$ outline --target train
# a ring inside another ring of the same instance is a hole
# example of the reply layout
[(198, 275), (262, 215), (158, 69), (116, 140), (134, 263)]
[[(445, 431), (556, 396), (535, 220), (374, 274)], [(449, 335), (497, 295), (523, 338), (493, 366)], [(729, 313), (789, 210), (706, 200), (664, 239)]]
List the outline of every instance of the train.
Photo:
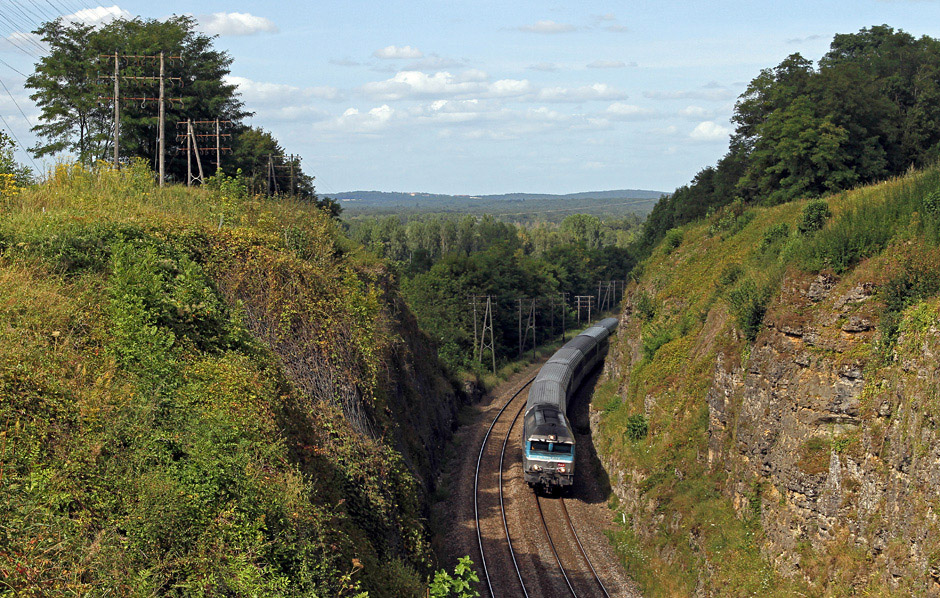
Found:
[(530, 388), (525, 409), (523, 428), (523, 469), (525, 482), (532, 488), (551, 492), (556, 489), (564, 491), (573, 486), (575, 470), (575, 440), (572, 428), (567, 416), (567, 407), (583, 380), (605, 356), (608, 350), (610, 337), (617, 328), (618, 322), (617, 318), (606, 318), (575, 336), (556, 352), (540, 369)]

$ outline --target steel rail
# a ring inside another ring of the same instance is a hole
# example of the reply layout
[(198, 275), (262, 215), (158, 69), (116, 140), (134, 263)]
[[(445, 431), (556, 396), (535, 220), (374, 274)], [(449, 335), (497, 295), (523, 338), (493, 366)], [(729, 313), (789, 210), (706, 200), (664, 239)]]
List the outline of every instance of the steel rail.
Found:
[(570, 518), (564, 499), (560, 498), (563, 514), (568, 526), (574, 537), (581, 553), (584, 559), (591, 571), (595, 579), (606, 597), (611, 598), (610, 595), (596, 571), (583, 546)]
[(503, 497), (503, 462), (507, 444), (518, 417), (524, 410), (527, 403), (523, 402), (521, 407), (517, 411), (512, 421), (504, 439), (500, 455), (499, 466), (499, 497), (500, 509), (505, 533), (511, 558), (519, 580), (524, 595), (528, 598), (528, 593), (525, 586), (524, 580), (517, 562), (509, 531)]
[(548, 540), (551, 549), (564, 579), (573, 597), (578, 598), (577, 594), (562, 564), (553, 540), (549, 531), (548, 528), (541, 505), (541, 500), (537, 494), (535, 494), (536, 503), (545, 535)]
[(534, 375), (515, 393), (499, 411), (490, 425), (482, 442), (476, 465), (476, 469), (474, 479), (474, 511), (478, 542), (483, 570), (484, 575), (491, 598), (495, 598), (491, 581), (486, 563), (485, 552), (483, 547), (479, 516), (478, 500), (479, 480), (480, 467), (487, 441), (500, 416), (524, 389), (535, 380)]

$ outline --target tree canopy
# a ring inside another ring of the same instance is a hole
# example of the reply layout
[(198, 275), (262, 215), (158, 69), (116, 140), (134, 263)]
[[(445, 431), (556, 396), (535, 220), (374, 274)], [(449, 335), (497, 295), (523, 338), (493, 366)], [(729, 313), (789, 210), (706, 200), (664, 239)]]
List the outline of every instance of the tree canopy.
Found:
[[(292, 163), (277, 140), (266, 131), (243, 124), (248, 115), (234, 85), (226, 81), (233, 58), (214, 47), (214, 38), (198, 32), (192, 16), (173, 16), (166, 19), (118, 19), (98, 28), (59, 19), (43, 24), (36, 32), (49, 47), (49, 54), (40, 59), (26, 84), (41, 111), (40, 122), (33, 129), (41, 140), (31, 151), (37, 156), (71, 153), (84, 164), (110, 159), (113, 151), (113, 102), (99, 98), (113, 96), (114, 54), (119, 55), (121, 97), (156, 98), (159, 94), (158, 81), (149, 78), (159, 75), (159, 62), (152, 57), (164, 53), (165, 89), (165, 108), (166, 173), (170, 180), (184, 181), (187, 172), (186, 153), (178, 149), (186, 143), (176, 137), (186, 132), (178, 125), (185, 121), (223, 121), (223, 132), (230, 134), (222, 144), (233, 149), (221, 155), (221, 164), (216, 166), (213, 153), (203, 155), (203, 165), (206, 176), (221, 171), (234, 177), (240, 168), (249, 188), (256, 192), (295, 195), (316, 201), (336, 216), (340, 207), (329, 198), (317, 199), (312, 177), (304, 173), (297, 158)], [(158, 106), (155, 101), (120, 101), (120, 156), (144, 158), (156, 170), (158, 159)], [(214, 126), (197, 130), (197, 134), (215, 134)], [(199, 140), (211, 148), (212, 138), (202, 136)]]
[(647, 251), (672, 228), (707, 215), (708, 211), (740, 199), (746, 203), (775, 204), (803, 197), (813, 197), (901, 174), (910, 167), (922, 167), (940, 158), (940, 40), (925, 36), (918, 38), (884, 24), (837, 36), (816, 66), (798, 53), (787, 57), (778, 66), (760, 71), (737, 101), (732, 120), (735, 126), (725, 158), (699, 172), (691, 183), (659, 201), (648, 218), (641, 241)]

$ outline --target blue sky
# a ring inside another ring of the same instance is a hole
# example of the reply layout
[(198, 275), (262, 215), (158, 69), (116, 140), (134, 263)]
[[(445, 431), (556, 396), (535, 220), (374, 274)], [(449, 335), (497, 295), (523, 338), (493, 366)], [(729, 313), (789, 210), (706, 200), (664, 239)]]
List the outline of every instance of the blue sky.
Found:
[[(479, 194), (526, 191), (555, 193), (622, 188), (671, 190), (726, 153), (734, 101), (754, 76), (796, 51), (815, 61), (825, 53), (833, 35), (884, 23), (916, 35), (940, 36), (940, 0), (762, 1), (529, 2), (461, 1), (366, 2), (127, 1), (99, 6), (90, 0), (3, 0), (0, 4), (0, 36), (11, 39), (27, 19), (16, 6), (33, 7), (38, 14), (75, 14), (87, 21), (118, 15), (163, 18), (171, 14), (193, 14), (206, 32), (218, 35), (216, 46), (233, 56), (232, 79), (239, 87), (254, 124), (273, 132), (288, 153), (299, 153), (322, 194), (359, 189)], [(0, 88), (0, 113), (24, 145), (34, 144), (27, 120), (35, 124), (38, 114), (14, 69), (29, 74), (36, 59), (9, 42), (0, 43), (0, 77), (25, 113), (24, 117)]]

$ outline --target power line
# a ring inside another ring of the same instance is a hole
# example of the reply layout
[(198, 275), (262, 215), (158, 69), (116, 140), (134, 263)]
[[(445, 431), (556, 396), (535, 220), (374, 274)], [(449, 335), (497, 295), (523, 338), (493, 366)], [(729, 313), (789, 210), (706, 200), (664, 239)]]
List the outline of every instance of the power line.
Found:
[(17, 102), (14, 97), (5, 84), (1, 79), (0, 84), (9, 96), (20, 113), (26, 121), (29, 126), (32, 127), (32, 125), (28, 118), (23, 111)]
[(28, 76), (23, 73), (2, 59), (0, 59), (0, 64), (2, 64), (6, 66), (18, 74), (24, 77), (24, 78), (28, 78)]
[(19, 140), (12, 128), (5, 119), (1, 113), (0, 115), (0, 119), (3, 123), (19, 147), (21, 147), (26, 153), (34, 167), (39, 174), (39, 167), (35, 162), (32, 157)]

